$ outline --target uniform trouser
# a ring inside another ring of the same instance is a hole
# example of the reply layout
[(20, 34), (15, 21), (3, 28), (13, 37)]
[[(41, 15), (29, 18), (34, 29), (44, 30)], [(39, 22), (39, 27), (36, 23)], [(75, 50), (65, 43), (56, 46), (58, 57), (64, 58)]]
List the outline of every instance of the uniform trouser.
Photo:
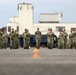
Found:
[(13, 39), (11, 40), (10, 41), (10, 47), (14, 48), (14, 39)]
[(58, 42), (58, 48), (63, 48), (64, 46), (64, 40), (63, 39), (59, 39)]
[(29, 46), (30, 40), (28, 39), (23, 39), (24, 41), (24, 46), (25, 48), (29, 48)]
[(67, 39), (64, 39), (64, 48), (66, 48), (67, 43)]
[(2, 46), (4, 47), (2, 48), (7, 48), (7, 40), (4, 39), (3, 42)]
[(2, 40), (0, 38), (0, 48), (2, 48)]
[(14, 38), (14, 47), (15, 49), (19, 48), (19, 38)]
[(36, 48), (40, 48), (41, 39), (36, 39)]
[(76, 49), (76, 38), (74, 38), (74, 46)]
[(69, 38), (69, 47), (72, 48), (73, 46), (73, 39)]
[(53, 45), (53, 38), (48, 38), (47, 41), (47, 45), (50, 49), (51, 46), (52, 49)]

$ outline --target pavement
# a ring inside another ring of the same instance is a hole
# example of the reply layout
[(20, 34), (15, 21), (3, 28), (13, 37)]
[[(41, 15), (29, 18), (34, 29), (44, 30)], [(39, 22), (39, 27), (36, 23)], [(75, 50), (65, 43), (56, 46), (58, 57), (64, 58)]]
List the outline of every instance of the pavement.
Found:
[(10, 48), (6, 49), (0, 50), (0, 75), (76, 75), (76, 49), (61, 49), (53, 48), (55, 49), (40, 48), (38, 53), (39, 57), (40, 58), (33, 58), (35, 48), (25, 49), (22, 48), (18, 49), (8, 49)]

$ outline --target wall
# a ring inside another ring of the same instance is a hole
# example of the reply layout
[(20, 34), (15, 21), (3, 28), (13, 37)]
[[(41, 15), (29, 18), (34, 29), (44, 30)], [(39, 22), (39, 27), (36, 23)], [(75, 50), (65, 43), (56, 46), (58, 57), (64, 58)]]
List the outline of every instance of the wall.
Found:
[(7, 34), (11, 33), (9, 32), (8, 31), (8, 27), (11, 26), (11, 31), (13, 27), (15, 31), (16, 29), (17, 31), (17, 26), (19, 26), (19, 23), (15, 23), (17, 22), (13, 23), (7, 23)]
[(10, 17), (9, 22), (15, 22), (19, 23), (19, 17), (13, 16), (14, 17)]
[[(46, 34), (48, 30), (48, 28), (52, 28), (53, 32), (58, 36), (60, 34), (58, 33), (60, 32), (56, 31), (56, 27), (60, 26), (61, 28), (61, 26), (64, 27), (65, 27), (67, 33), (69, 34), (71, 29), (72, 28), (76, 28), (76, 23), (35, 23), (34, 25), (34, 29), (33, 27), (34, 31), (32, 32), (36, 31), (37, 27), (39, 27), (41, 32), (43, 33), (41, 34)], [(33, 32), (33, 34), (34, 34), (34, 33)]]
[(33, 25), (33, 5), (31, 4), (19, 4), (19, 32), (21, 35), (23, 31), (24, 32), (25, 27), (26, 28), (32, 31), (33, 27), (32, 29)]

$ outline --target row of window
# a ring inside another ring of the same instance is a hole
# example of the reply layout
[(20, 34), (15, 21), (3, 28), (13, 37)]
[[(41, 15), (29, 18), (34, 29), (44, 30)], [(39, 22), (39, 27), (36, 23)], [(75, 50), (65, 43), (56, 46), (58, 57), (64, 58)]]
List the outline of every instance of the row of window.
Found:
[[(11, 32), (11, 26), (8, 26), (8, 32)], [(16, 27), (17, 32), (19, 32), (19, 26)]]
[[(64, 27), (65, 30), (65, 26), (57, 26), (56, 28), (56, 32), (57, 31), (61, 32)], [(8, 32), (11, 32), (11, 26), (8, 26)], [(16, 27), (17, 32), (19, 32), (19, 26)], [(76, 29), (76, 28), (71, 28), (71, 30), (72, 30)]]

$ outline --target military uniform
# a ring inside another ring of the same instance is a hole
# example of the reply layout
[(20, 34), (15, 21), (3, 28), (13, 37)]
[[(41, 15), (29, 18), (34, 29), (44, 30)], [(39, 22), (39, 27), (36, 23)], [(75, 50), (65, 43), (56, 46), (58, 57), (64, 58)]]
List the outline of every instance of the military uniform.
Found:
[(7, 47), (8, 35), (7, 34), (3, 34), (2, 38), (3, 36), (2, 40), (3, 38), (3, 43), (2, 44), (3, 48), (7, 49)]
[(2, 37), (3, 33), (4, 32), (0, 31), (0, 49), (4, 48), (3, 47), (2, 45), (3, 41)]
[(72, 49), (74, 45), (73, 42), (73, 40), (74, 36), (72, 32), (70, 35), (69, 33), (69, 47)]
[(52, 33), (48, 32), (47, 35), (47, 47), (52, 49), (53, 48), (54, 38), (54, 33), (50, 32)]
[(24, 49), (29, 49), (30, 40), (30, 36), (31, 36), (29, 32), (24, 32), (23, 35), (24, 47)]
[(76, 50), (76, 32), (74, 32), (73, 36), (74, 34), (74, 46)]
[(66, 48), (67, 42), (67, 38), (68, 34), (66, 32), (62, 32), (62, 34), (64, 41), (64, 50)]
[(12, 49), (13, 48), (14, 50), (14, 44), (15, 46), (14, 40), (15, 36), (15, 32), (14, 31), (10, 33), (10, 49)]
[(58, 37), (58, 48), (61, 49), (64, 47), (64, 40), (62, 32), (60, 32), (60, 35)]
[(18, 49), (19, 47), (19, 35), (16, 31), (15, 33), (14, 42), (14, 49)]
[(36, 48), (40, 48), (41, 38), (41, 32), (40, 31), (36, 31), (35, 33), (36, 43)]

